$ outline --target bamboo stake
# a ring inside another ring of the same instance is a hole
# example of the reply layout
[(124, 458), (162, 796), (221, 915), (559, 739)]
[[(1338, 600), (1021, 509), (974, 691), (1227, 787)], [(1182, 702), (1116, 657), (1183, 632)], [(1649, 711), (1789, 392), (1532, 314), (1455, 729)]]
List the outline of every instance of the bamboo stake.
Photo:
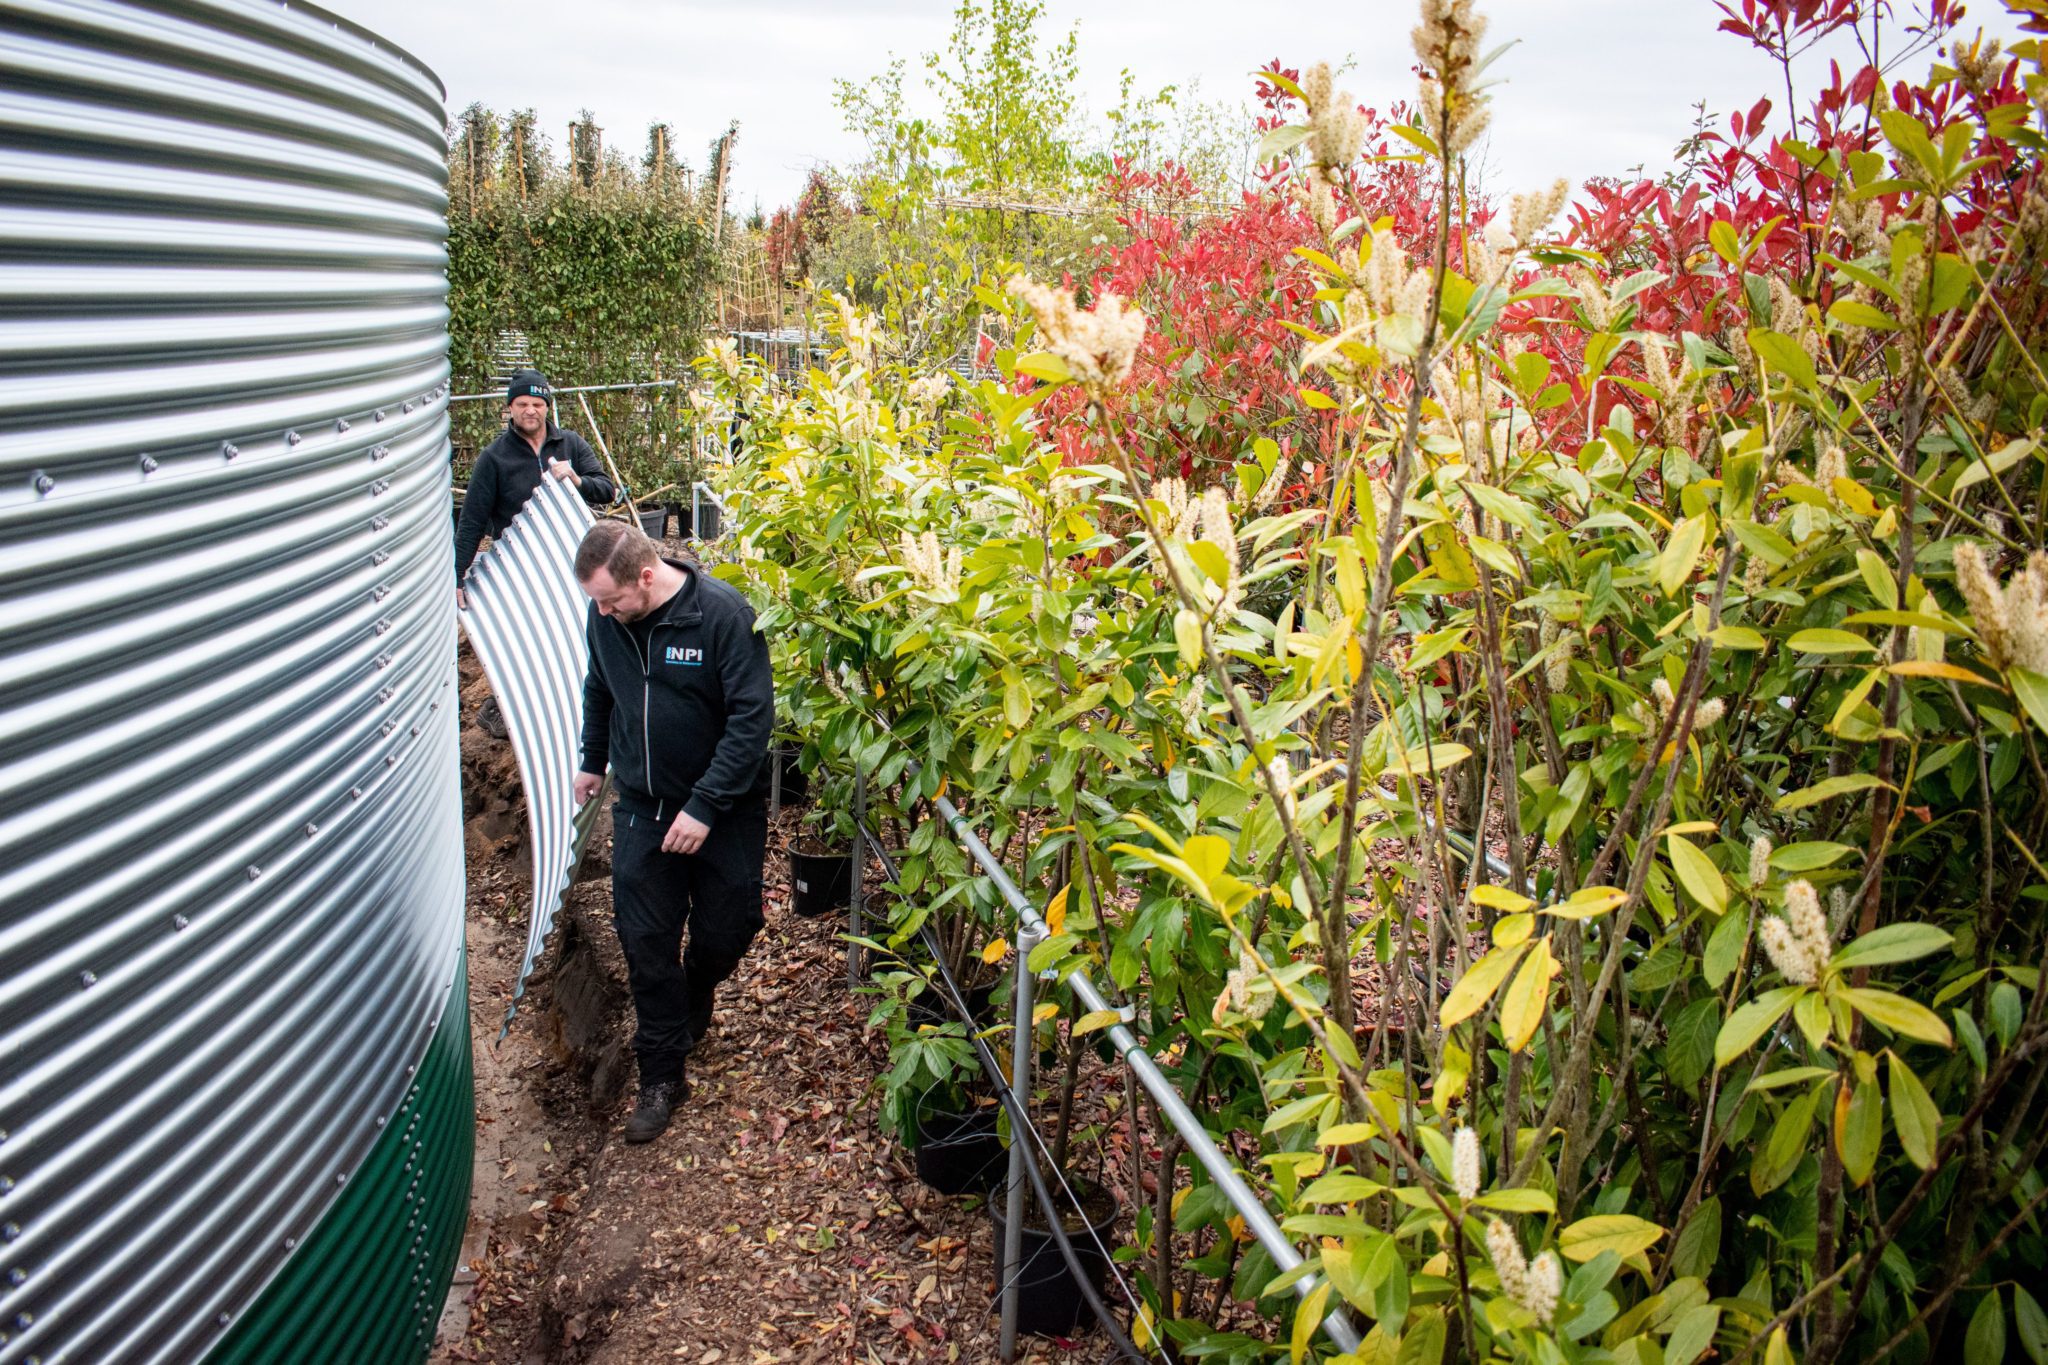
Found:
[(601, 454), (612, 474), (621, 499), (626, 502), (636, 523), (639, 515), (637, 505), (631, 495), (627, 485), (613, 459), (585, 395), (578, 393), (577, 399)]

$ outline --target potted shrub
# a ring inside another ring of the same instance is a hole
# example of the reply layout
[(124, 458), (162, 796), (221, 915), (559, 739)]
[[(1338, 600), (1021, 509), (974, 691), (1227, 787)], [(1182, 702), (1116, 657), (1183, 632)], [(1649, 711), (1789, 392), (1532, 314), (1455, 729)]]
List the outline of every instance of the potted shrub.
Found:
[(937, 1192), (950, 1195), (986, 1193), (1000, 1180), (1006, 1158), (999, 1127), (1000, 1108), (989, 1093), (966, 1026), (947, 1011), (935, 1018), (928, 1001), (937, 988), (928, 968), (921, 970), (897, 960), (898, 965), (875, 972), (873, 988), (879, 998), (868, 1022), (886, 1031), (892, 1064), (880, 1079), (883, 1125), (911, 1150), (920, 1179)]
[(858, 834), (851, 806), (851, 778), (828, 774), (820, 802), (805, 815), (801, 827), (786, 845), (794, 913), (807, 919), (821, 916), (849, 904)]
[[(1027, 1193), (1018, 1269), (1014, 1276), (1019, 1290), (1018, 1329), (1023, 1334), (1062, 1337), (1073, 1335), (1090, 1317), (1086, 1301), (1075, 1289), (1069, 1267), (1053, 1236), (1045, 1212), (1032, 1192)], [(1106, 1282), (1109, 1259), (1103, 1248), (1114, 1245), (1112, 1233), (1119, 1211), (1115, 1198), (1102, 1183), (1069, 1175), (1066, 1182), (1077, 1198), (1075, 1206), (1059, 1201), (1060, 1228), (1066, 1235), (1078, 1261), (1099, 1295)], [(994, 1228), (994, 1262), (996, 1283), (1007, 1284), (1013, 1276), (1007, 1266), (1007, 1211), (1004, 1197), (991, 1197), (989, 1207)], [(1048, 1175), (1047, 1186), (1060, 1201), (1061, 1183)]]

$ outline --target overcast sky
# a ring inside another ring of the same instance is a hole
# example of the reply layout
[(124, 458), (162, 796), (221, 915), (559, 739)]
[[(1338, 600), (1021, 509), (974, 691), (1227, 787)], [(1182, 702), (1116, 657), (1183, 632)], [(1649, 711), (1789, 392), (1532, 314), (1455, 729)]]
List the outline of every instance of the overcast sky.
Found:
[[(701, 168), (706, 144), (734, 118), (740, 122), (732, 201), (740, 211), (792, 201), (811, 166), (856, 159), (860, 144), (843, 130), (832, 102), (833, 79), (878, 73), (893, 54), (911, 58), (944, 47), (952, 0), (502, 0), (488, 7), (419, 0), (324, 0), (330, 8), (405, 47), (433, 68), (447, 85), (451, 112), (478, 100), (500, 112), (531, 106), (560, 156), (568, 123), (582, 107), (593, 111), (609, 146), (638, 154), (651, 121), (669, 121), (686, 158)], [(1767, 93), (1783, 114), (1776, 66), (1737, 37), (1716, 32), (1719, 10), (1705, 0), (1481, 0), (1492, 21), (1487, 44), (1520, 40), (1499, 62), (1488, 158), (1499, 191), (1667, 165), (1701, 98), (1721, 117)], [(1311, 6), (1288, 0), (1047, 0), (1055, 33), (1078, 21), (1084, 100), (1097, 113), (1114, 103), (1119, 69), (1129, 66), (1142, 88), (1197, 82), (1206, 99), (1249, 100), (1248, 71), (1273, 57), (1298, 67), (1319, 59), (1356, 64), (1339, 82), (1369, 106), (1412, 97), (1411, 0)], [(1995, 0), (1979, 0), (1964, 27), (2011, 35), (2012, 25)], [(1826, 51), (1807, 59), (1806, 80), (1825, 75)]]

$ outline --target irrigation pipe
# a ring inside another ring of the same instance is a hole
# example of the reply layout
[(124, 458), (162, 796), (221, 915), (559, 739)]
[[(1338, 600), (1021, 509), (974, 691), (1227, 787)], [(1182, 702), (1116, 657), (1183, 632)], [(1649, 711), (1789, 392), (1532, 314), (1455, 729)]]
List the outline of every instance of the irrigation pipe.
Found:
[[(1301, 1255), (1172, 1084), (1129, 1028), (1129, 1011), (1113, 1007), (1087, 975), (1075, 968), (1063, 980), (1089, 1012), (1114, 1012), (1120, 1020), (1105, 1030), (1111, 1043), (1210, 1177), (1241, 1216), (1282, 1273), (1302, 1264)], [(941, 795), (932, 799), (941, 816), (1025, 925), (1045, 932), (1044, 921), (950, 800)], [(1362, 1342), (1347, 1313), (1334, 1307), (1324, 1319), (1324, 1328), (1342, 1351), (1357, 1352)], [(1293, 1285), (1297, 1296), (1306, 1299), (1321, 1279), (1313, 1274), (1298, 1278)]]
[[(551, 393), (556, 395), (647, 390), (673, 387), (689, 381), (674, 379), (661, 381), (558, 387), (552, 388)], [(453, 403), (493, 400), (504, 402), (504, 395), (502, 390), (482, 393), (450, 396), (446, 401)]]

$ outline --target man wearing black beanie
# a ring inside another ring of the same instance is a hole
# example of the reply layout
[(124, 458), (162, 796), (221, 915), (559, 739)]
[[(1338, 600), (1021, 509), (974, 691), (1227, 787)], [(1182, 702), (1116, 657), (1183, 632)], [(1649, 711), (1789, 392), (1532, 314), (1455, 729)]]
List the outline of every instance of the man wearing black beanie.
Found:
[(467, 607), (462, 584), (483, 535), (501, 536), (545, 476), (569, 481), (590, 505), (601, 507), (612, 503), (617, 493), (590, 446), (577, 434), (560, 429), (550, 419), (550, 388), (539, 370), (520, 369), (512, 375), (507, 387), (507, 430), (477, 456), (466, 491), (456, 537), (457, 605)]

